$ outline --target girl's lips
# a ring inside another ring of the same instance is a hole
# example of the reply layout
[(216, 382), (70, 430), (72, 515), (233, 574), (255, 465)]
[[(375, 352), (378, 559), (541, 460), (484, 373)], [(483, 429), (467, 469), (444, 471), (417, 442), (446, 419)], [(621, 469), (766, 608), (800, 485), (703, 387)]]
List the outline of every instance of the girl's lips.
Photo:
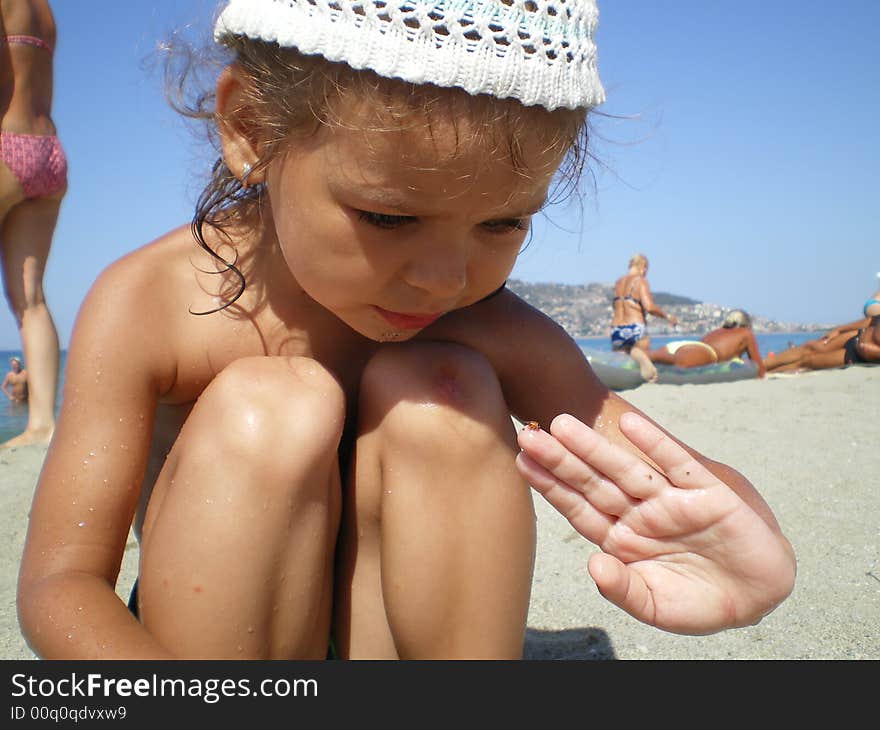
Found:
[(427, 314), (413, 314), (394, 312), (374, 305), (375, 311), (390, 324), (398, 329), (407, 330), (418, 330), (426, 327), (438, 319), (443, 313)]

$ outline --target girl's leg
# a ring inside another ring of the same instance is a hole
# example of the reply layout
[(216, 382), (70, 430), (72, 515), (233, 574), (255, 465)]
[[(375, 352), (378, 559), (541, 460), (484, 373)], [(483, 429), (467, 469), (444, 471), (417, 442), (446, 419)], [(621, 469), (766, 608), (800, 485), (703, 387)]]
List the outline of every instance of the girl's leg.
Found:
[(1, 232), (3, 271), (5, 291), (12, 311), (18, 323), (28, 380), (28, 419), (26, 430), (20, 435), (4, 443), (3, 447), (49, 441), (54, 430), (59, 366), (59, 344), (56, 329), (44, 297), (42, 282), (60, 207), (60, 199), (47, 199), (21, 201), (11, 208), (4, 219)]
[(446, 343), (413, 343), (382, 349), (369, 363), (362, 378), (356, 451), (346, 486), (337, 571), (334, 635), (341, 656), (353, 658), (519, 658), (522, 652), (534, 561), (535, 519), (529, 488), (514, 467), (515, 431), (495, 373), (483, 356), (460, 346)]
[(224, 369), (206, 389), (194, 407), (166, 461), (148, 507), (144, 525), (138, 590), (141, 621), (165, 647), (184, 658), (325, 658), (327, 651), (332, 595), (332, 563), (340, 510), (340, 490), (337, 451), (344, 420), (344, 395), (336, 380), (316, 362), (302, 358), (265, 357), (240, 359)]

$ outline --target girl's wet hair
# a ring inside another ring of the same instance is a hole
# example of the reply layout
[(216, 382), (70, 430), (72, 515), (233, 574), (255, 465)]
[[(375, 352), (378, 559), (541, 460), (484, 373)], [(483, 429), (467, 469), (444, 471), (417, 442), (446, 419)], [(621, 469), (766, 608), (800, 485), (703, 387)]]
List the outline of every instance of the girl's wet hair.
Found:
[[(456, 149), (461, 152), (480, 150), (493, 159), (504, 159), (525, 182), (533, 173), (520, 141), (527, 135), (539, 141), (542, 149), (562, 159), (547, 203), (555, 203), (575, 195), (589, 156), (587, 110), (560, 108), (552, 111), (486, 95), (471, 95), (460, 89), (414, 84), (381, 76), (276, 45), (239, 36), (225, 36), (222, 45), (203, 51), (214, 72), (232, 62), (243, 80), (243, 102), (229, 114), (236, 115), (238, 126), (253, 130), (260, 156), (249, 173), (251, 177), (262, 171), (289, 145), (312, 138), (325, 128), (356, 127), (373, 131), (396, 131), (421, 128), (429, 138), (440, 123), (454, 131)], [(193, 314), (207, 314), (227, 308), (241, 296), (246, 286), (248, 261), (224, 258), (206, 240), (206, 227), (211, 229), (234, 250), (230, 233), (234, 228), (256, 230), (261, 223), (265, 192), (263, 184), (249, 185), (236, 177), (219, 154), (197, 202), (191, 228), (196, 242), (218, 262), (218, 274), (230, 273), (219, 293), (225, 302), (217, 308)], [(205, 121), (212, 145), (220, 151), (214, 120), (214, 85), (188, 93), (193, 85), (199, 86), (199, 65), (192, 49), (171, 47), (166, 72), (172, 105), (187, 118)]]

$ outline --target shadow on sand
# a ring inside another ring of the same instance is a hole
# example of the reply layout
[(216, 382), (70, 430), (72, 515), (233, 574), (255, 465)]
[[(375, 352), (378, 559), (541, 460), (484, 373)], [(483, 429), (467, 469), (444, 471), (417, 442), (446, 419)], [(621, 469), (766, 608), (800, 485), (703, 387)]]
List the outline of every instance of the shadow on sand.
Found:
[(525, 641), (523, 658), (527, 660), (612, 660), (616, 659), (610, 638), (604, 630), (593, 627), (552, 631), (527, 629)]

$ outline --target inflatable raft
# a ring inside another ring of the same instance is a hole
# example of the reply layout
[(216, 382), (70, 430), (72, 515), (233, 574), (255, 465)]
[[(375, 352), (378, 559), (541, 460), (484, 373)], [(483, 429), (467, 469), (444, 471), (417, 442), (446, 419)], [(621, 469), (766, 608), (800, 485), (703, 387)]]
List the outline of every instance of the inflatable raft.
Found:
[[(731, 360), (704, 366), (684, 368), (656, 363), (659, 384), (703, 384), (729, 382), (757, 377), (757, 365), (750, 361), (736, 358)], [(606, 386), (613, 390), (623, 390), (637, 387), (644, 382), (637, 364), (627, 353), (595, 350), (581, 346), (582, 350), (597, 376)]]

